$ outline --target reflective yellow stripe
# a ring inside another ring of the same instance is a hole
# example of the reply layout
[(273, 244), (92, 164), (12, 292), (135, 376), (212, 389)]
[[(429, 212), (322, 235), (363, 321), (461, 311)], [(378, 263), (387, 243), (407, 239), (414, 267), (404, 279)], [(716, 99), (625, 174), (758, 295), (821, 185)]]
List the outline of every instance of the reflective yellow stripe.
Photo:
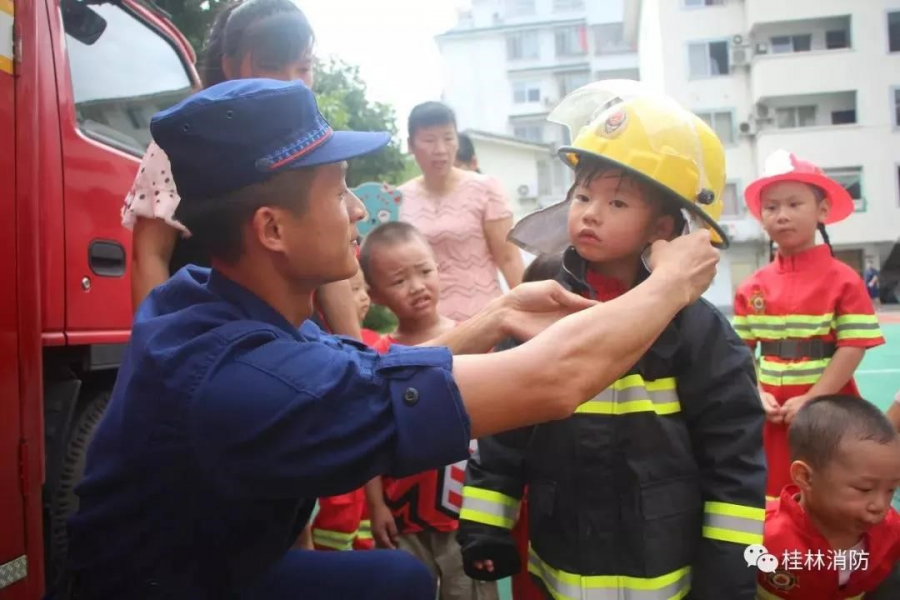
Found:
[(372, 539), (371, 524), (370, 520), (361, 520), (359, 527), (356, 537), (359, 539), (368, 540)]
[(759, 380), (763, 383), (779, 386), (784, 385), (796, 385), (815, 384), (821, 376), (831, 359), (810, 360), (787, 363), (775, 362), (763, 357), (760, 362)]
[(463, 486), (463, 504), (460, 512), (459, 519), (490, 525), (511, 530), (518, 515), (519, 501), (514, 498), (492, 490), (469, 486)]
[(748, 545), (762, 543), (765, 512), (764, 508), (750, 507), (741, 505), (718, 502), (705, 502), (704, 507), (704, 523), (702, 531), (703, 536), (710, 539)]
[(312, 534), (314, 544), (340, 551), (349, 550), (352, 548), (352, 542), (356, 536), (356, 532), (350, 533), (346, 533), (328, 530), (318, 529), (313, 529)]
[(827, 335), (834, 327), (834, 317), (833, 312), (821, 315), (748, 315), (739, 320), (735, 317), (735, 329), (743, 339), (764, 339), (768, 340), (797, 339), (801, 340), (813, 337)]
[(13, 74), (14, 70), (14, 64), (13, 60), (14, 52), (13, 30), (14, 6), (10, 0), (0, 0), (0, 70), (9, 74)]
[(575, 413), (590, 414), (621, 415), (642, 412), (654, 412), (659, 415), (666, 415), (680, 412), (680, 403), (676, 393), (676, 378), (667, 378), (645, 381), (639, 374), (627, 376), (618, 380), (611, 386), (592, 399), (579, 406)]
[(883, 336), (876, 316), (872, 315), (862, 315), (848, 314), (839, 316), (836, 321), (837, 337), (838, 340), (856, 339), (877, 339)]
[(785, 599), (769, 591), (760, 585), (757, 585), (757, 590), (756, 599), (759, 600), (785, 600)]
[(544, 562), (530, 546), (528, 571), (541, 579), (555, 600), (680, 600), (690, 592), (690, 568), (686, 567), (658, 577), (646, 578), (618, 575), (579, 575), (556, 569)]

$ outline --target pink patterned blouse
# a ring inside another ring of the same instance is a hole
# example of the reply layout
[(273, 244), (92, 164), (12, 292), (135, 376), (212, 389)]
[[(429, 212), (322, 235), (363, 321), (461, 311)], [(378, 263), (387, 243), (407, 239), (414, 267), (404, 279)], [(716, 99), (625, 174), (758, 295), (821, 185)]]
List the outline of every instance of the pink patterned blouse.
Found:
[(501, 294), (497, 266), (491, 253), (484, 232), (484, 223), (511, 217), (512, 213), (509, 201), (499, 181), (491, 177), (473, 172), (464, 171), (463, 179), (454, 190), (444, 196), (435, 196), (426, 190), (421, 176), (399, 187), (403, 195), (400, 207), (400, 219), (416, 226), (429, 241), (436, 255), (442, 288), (439, 309), (441, 314), (458, 322), (464, 321), (481, 310), (494, 298)]

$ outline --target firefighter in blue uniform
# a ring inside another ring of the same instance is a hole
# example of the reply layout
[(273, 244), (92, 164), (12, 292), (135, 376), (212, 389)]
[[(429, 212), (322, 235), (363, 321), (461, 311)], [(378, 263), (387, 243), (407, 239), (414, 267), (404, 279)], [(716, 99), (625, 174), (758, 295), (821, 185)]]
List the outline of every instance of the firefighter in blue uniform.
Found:
[[(435, 586), (424, 566), (402, 552), (322, 553), (290, 549), (319, 496), (346, 493), (379, 474), (405, 475), (466, 459), (471, 438), (571, 414), (583, 397), (599, 392), (632, 364), (673, 315), (707, 289), (719, 257), (703, 233), (654, 248), (655, 274), (621, 301), (596, 306), (551, 282), (523, 285), (438, 341), (461, 354), (485, 352), (506, 336), (535, 339), (504, 355), (453, 356), (447, 347), (399, 349), (382, 357), (351, 341), (326, 335), (309, 321), (312, 293), (324, 282), (350, 278), (356, 270), (355, 228), (366, 212), (345, 184), (346, 160), (377, 150), (388, 142), (389, 134), (334, 132), (319, 113), (312, 93), (301, 83), (247, 80), (227, 82), (200, 92), (152, 119), (152, 135), (169, 157), (182, 200), (177, 216), (212, 256), (212, 270), (188, 266), (151, 293), (138, 312), (111, 401), (90, 448), (77, 513), (70, 521), (69, 579), (72, 598), (108, 599), (349, 598), (433, 599)], [(544, 358), (549, 354), (568, 359), (572, 374)]]

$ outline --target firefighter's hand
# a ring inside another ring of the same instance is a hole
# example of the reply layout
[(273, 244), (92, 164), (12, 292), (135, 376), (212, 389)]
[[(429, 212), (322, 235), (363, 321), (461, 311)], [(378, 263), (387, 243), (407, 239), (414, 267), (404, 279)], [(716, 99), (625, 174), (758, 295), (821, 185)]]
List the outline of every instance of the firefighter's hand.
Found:
[(760, 395), (762, 406), (766, 415), (767, 420), (773, 423), (782, 423), (784, 418), (781, 405), (777, 401), (774, 396), (770, 393), (760, 390)]
[(483, 561), (474, 561), (474, 567), (478, 570), (483, 570), (493, 574), (495, 568), (492, 560), (485, 560)]
[(502, 300), (506, 309), (503, 328), (507, 335), (521, 342), (528, 341), (557, 321), (566, 316), (593, 306), (596, 302), (567, 291), (558, 283), (553, 280), (520, 284), (512, 289)]
[(657, 241), (650, 247), (649, 267), (655, 273), (665, 274), (673, 280), (672, 293), (684, 292), (686, 304), (692, 304), (707, 290), (716, 274), (716, 267), (720, 257), (719, 252), (711, 244), (709, 231), (703, 229), (678, 237), (671, 241)]
[(808, 395), (801, 395), (788, 399), (781, 408), (784, 424), (789, 426), (797, 413), (812, 397)]
[(370, 518), (372, 529), (373, 537), (377, 545), (382, 548), (396, 549), (396, 543), (398, 535), (397, 527), (393, 516), (389, 508), (382, 502), (380, 506), (370, 507)]

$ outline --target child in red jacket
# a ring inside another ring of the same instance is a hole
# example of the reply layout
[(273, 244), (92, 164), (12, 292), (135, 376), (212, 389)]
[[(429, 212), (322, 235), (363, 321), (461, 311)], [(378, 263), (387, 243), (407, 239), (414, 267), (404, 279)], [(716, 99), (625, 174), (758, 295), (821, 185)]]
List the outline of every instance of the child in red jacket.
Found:
[(813, 398), (799, 410), (789, 430), (791, 461), (789, 469), (794, 485), (785, 487), (779, 500), (770, 501), (766, 514), (764, 548), (770, 556), (764, 561), (757, 556), (752, 557), (758, 568), (758, 598), (765, 600), (839, 600), (855, 598), (900, 598), (895, 576), (888, 579), (900, 559), (900, 518), (890, 505), (892, 494), (900, 482), (900, 441), (892, 425), (876, 406), (855, 396), (836, 395)]
[[(373, 533), (379, 546), (404, 550), (420, 559), (439, 582), (440, 598), (444, 600), (495, 600), (497, 596), (496, 584), (472, 580), (465, 575), (459, 546), (455, 538), (465, 470), (465, 462), (403, 478), (378, 477), (366, 485), (366, 493), (373, 524)], [(383, 337), (374, 347), (380, 352), (388, 352), (393, 343), (412, 346), (434, 339), (456, 326), (455, 322), (439, 314), (437, 308), (441, 290), (436, 263), (430, 246), (420, 232), (406, 222), (391, 222), (379, 226), (366, 236), (360, 261), (370, 287), (374, 301), (389, 308), (399, 320), (397, 332)]]
[[(372, 549), (374, 545), (364, 490), (361, 488), (350, 493), (319, 499), (319, 511), (312, 523), (312, 540), (314, 548), (318, 550), (361, 550)], [(357, 307), (359, 323), (363, 322), (371, 304), (365, 279), (361, 269), (350, 280), (351, 290)], [(362, 328), (362, 341), (371, 346), (378, 342), (380, 336), (374, 331)]]
[[(846, 190), (816, 166), (780, 149), (767, 158), (764, 177), (752, 183), (744, 193), (749, 212), (758, 219), (778, 249), (771, 263), (758, 271), (738, 287), (734, 303), (735, 329), (752, 350), (760, 347), (759, 372), (760, 393), (767, 420), (764, 431), (764, 442), (768, 466), (767, 497), (776, 498), (790, 481), (787, 431), (798, 410), (813, 397), (830, 394), (859, 395), (852, 376), (867, 349), (884, 343), (871, 301), (861, 277), (851, 268), (834, 257), (824, 225), (847, 219), (854, 211), (853, 202)], [(825, 245), (816, 245), (816, 231), (821, 233)]]

